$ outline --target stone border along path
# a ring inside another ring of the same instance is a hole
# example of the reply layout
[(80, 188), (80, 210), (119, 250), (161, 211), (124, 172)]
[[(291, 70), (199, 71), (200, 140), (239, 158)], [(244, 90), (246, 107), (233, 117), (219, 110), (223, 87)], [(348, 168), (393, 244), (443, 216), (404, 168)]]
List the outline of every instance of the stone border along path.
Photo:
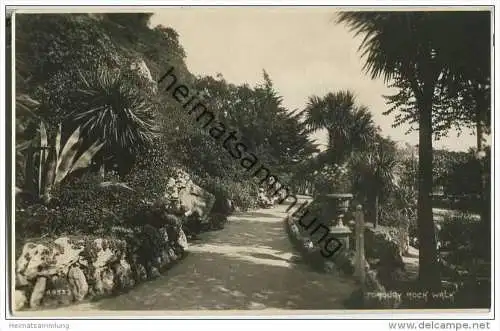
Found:
[(261, 209), (232, 215), (224, 230), (201, 234), (201, 240), (190, 243), (188, 256), (175, 267), (156, 279), (141, 284), (127, 293), (114, 297), (48, 310), (26, 311), (14, 313), (16, 317), (38, 316), (73, 316), (106, 315), (110, 314), (119, 315), (125, 311), (138, 311), (139, 316), (144, 311), (171, 311), (170, 315), (175, 315), (175, 311), (190, 310), (306, 310), (313, 309), (320, 310), (345, 309), (345, 302), (358, 287), (353, 279), (342, 278), (330, 274), (314, 272), (307, 264), (303, 263), (289, 240), (283, 223), (288, 205), (278, 205), (271, 209)]

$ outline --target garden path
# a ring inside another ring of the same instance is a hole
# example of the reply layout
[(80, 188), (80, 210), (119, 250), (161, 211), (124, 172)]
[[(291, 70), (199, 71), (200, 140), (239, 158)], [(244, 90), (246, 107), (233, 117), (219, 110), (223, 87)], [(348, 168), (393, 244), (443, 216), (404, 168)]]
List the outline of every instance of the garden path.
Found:
[(115, 297), (48, 311), (44, 314), (57, 315), (71, 312), (71, 316), (80, 315), (88, 315), (93, 311), (102, 315), (106, 310), (122, 315), (125, 311), (171, 311), (169, 315), (178, 315), (174, 310), (270, 310), (297, 309), (301, 310), (318, 309), (345, 309), (345, 302), (357, 287), (353, 280), (316, 272), (302, 262), (289, 241), (284, 226), (285, 211), (287, 206), (279, 205), (270, 209), (260, 209), (233, 215), (223, 230), (201, 234), (199, 241), (190, 244), (188, 256), (177, 265), (157, 279), (143, 283), (129, 292)]

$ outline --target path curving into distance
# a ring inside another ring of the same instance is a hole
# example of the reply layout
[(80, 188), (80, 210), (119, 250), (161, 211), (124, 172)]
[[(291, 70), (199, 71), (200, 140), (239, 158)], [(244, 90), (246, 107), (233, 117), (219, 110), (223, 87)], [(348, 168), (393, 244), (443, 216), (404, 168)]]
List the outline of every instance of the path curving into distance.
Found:
[(260, 310), (319, 310), (346, 309), (345, 302), (357, 287), (354, 280), (328, 274), (318, 273), (303, 263), (288, 239), (284, 226), (285, 211), (287, 206), (279, 205), (270, 209), (261, 209), (232, 215), (223, 230), (201, 234), (199, 241), (190, 244), (188, 256), (177, 265), (157, 279), (143, 283), (126, 293), (118, 296), (51, 310), (15, 313), (16, 316), (70, 316), (109, 315), (125, 315), (125, 311), (147, 311), (166, 312), (162, 316), (176, 315), (176, 311), (190, 311), (195, 314), (200, 310), (249, 310), (255, 315)]

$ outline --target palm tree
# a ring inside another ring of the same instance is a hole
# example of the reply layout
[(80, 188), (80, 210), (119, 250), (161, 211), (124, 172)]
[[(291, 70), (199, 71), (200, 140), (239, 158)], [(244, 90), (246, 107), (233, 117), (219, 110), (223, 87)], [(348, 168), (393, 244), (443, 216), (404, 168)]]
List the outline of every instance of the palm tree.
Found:
[(356, 153), (350, 162), (353, 179), (353, 186), (355, 191), (359, 193), (361, 197), (366, 198), (368, 204), (367, 213), (368, 219), (372, 221), (376, 228), (379, 218), (378, 212), (380, 200), (390, 192), (395, 182), (395, 171), (398, 164), (396, 156), (396, 147), (394, 141), (377, 136), (374, 142), (374, 148), (369, 151)]
[(434, 41), (433, 35), (440, 31), (443, 13), (423, 12), (342, 12), (339, 17), (338, 22), (347, 24), (358, 35), (365, 35), (360, 47), (366, 57), (364, 68), (370, 74), (373, 79), (382, 76), (387, 83), (392, 80), (408, 82), (416, 100), (419, 131), (419, 174), (418, 207), (418, 235), (420, 244), (419, 261), (419, 280), (422, 286), (431, 289), (436, 289), (440, 287), (440, 279), (435, 238), (431, 196), (433, 183), (432, 178), (432, 137), (433, 131), (432, 124), (434, 93), (440, 77), (443, 73), (445, 67), (440, 56), (439, 48)]
[(365, 106), (356, 106), (354, 95), (349, 91), (342, 91), (335, 93), (330, 93), (322, 98), (315, 96), (310, 97), (306, 110), (306, 118), (305, 123), (308, 128), (310, 133), (323, 129), (327, 130), (328, 138), (328, 148), (324, 156), (330, 162), (339, 164), (345, 162), (349, 155), (355, 150), (364, 149), (375, 134), (376, 129), (371, 114)]
[(130, 160), (140, 152), (151, 145), (156, 134), (155, 115), (155, 110), (147, 95), (142, 93), (137, 87), (129, 83), (127, 77), (120, 71), (101, 67), (93, 72), (80, 73), (80, 86), (72, 96), (72, 103), (76, 108), (66, 116), (68, 122), (74, 127), (81, 127), (82, 135), (92, 141), (98, 139), (105, 142), (101, 155), (101, 163), (107, 155), (125, 167), (130, 166)]
[[(463, 112), (448, 104), (442, 105), (437, 95), (444, 90), (455, 91), (462, 82), (479, 77), (485, 77), (484, 73), (489, 71), (489, 52), (484, 45), (489, 44), (491, 39), (489, 28), (492, 13), (475, 11), (468, 12), (462, 11), (448, 12), (345, 12), (340, 14), (338, 22), (345, 23), (358, 35), (365, 35), (360, 47), (366, 59), (364, 69), (374, 78), (382, 76), (386, 82), (393, 80), (398, 85), (407, 86), (414, 99), (414, 112), (403, 119), (418, 122), (419, 132), (418, 236), (421, 244), (419, 258), (419, 279), (424, 286), (434, 288), (440, 285), (431, 201), (432, 183), (432, 135), (444, 130), (463, 121)], [(484, 87), (487, 83), (483, 78), (478, 86)], [(477, 122), (485, 122), (483, 118)]]

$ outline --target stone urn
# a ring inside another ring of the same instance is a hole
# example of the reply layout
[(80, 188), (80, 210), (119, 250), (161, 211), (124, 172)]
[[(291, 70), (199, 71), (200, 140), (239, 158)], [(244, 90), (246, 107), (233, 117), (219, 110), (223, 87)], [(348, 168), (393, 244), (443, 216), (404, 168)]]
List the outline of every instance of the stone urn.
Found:
[(349, 193), (337, 193), (333, 194), (326, 194), (326, 201), (328, 208), (328, 214), (334, 216), (334, 219), (332, 221), (332, 225), (336, 227), (345, 227), (344, 222), (343, 224), (343, 219), (349, 208), (350, 204), (353, 198), (353, 195)]
[(330, 233), (335, 237), (343, 242), (345, 249), (349, 249), (349, 238), (352, 231), (344, 224), (343, 220), (345, 215), (349, 209), (349, 205), (353, 198), (353, 195), (349, 193), (336, 193), (334, 194), (328, 194), (325, 196), (325, 200), (327, 208), (327, 213), (331, 223), (330, 229)]

